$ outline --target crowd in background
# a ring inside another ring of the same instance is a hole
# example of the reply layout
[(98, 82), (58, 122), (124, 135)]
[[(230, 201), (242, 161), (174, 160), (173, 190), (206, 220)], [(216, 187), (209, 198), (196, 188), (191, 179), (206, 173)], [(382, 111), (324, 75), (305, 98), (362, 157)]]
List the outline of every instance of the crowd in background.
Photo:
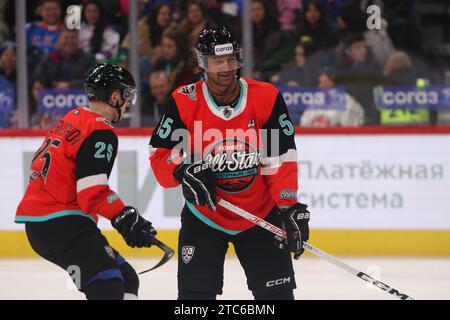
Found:
[[(278, 86), (328, 88), (341, 85), (346, 88), (346, 110), (305, 110), (297, 124), (305, 126), (354, 126), (386, 124), (385, 115), (376, 108), (373, 97), (373, 88), (382, 85), (416, 85), (445, 83), (443, 72), (428, 61), (421, 46), (420, 29), (414, 19), (414, 1), (383, 1), (381, 29), (368, 31), (366, 7), (378, 1), (359, 0), (251, 0), (251, 18), (253, 26), (253, 51), (254, 65), (253, 78), (270, 82)], [(60, 89), (81, 88), (86, 71), (95, 63), (106, 62), (128, 66), (130, 39), (128, 32), (128, 0), (91, 0), (81, 1), (44, 0), (40, 1), (27, 1), (27, 45), (30, 127), (47, 129), (59, 119), (56, 115), (39, 113), (36, 106), (40, 90), (51, 88)], [(157, 122), (172, 90), (200, 79), (201, 73), (197, 66), (193, 45), (200, 31), (209, 26), (226, 25), (238, 39), (242, 34), (241, 19), (243, 0), (192, 0), (188, 1), (166, 0), (152, 1), (139, 1), (139, 65), (141, 84), (142, 126), (152, 126)], [(16, 88), (16, 50), (14, 28), (14, 1), (0, 1), (0, 88)], [(63, 19), (68, 5), (82, 4), (82, 23), (79, 31), (65, 28)], [(419, 119), (421, 124), (436, 124), (436, 111), (422, 110)], [(13, 112), (8, 119), (0, 120), (0, 126), (16, 127), (18, 118)]]

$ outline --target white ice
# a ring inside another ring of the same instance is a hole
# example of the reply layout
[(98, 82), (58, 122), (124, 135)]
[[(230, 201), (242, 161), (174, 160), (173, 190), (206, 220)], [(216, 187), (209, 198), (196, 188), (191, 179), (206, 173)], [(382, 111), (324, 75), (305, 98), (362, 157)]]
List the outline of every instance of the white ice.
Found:
[[(352, 266), (377, 278), (400, 291), (409, 295), (416, 299), (450, 299), (450, 258), (350, 257), (340, 258)], [(0, 299), (83, 299), (84, 296), (74, 289), (65, 271), (43, 260), (37, 259), (0, 259)], [(380, 289), (374, 287), (331, 264), (318, 258), (310, 257), (303, 257), (298, 261), (294, 261), (297, 284), (295, 295), (296, 299), (396, 299)], [(140, 299), (175, 299), (177, 295), (177, 270), (176, 259), (174, 258), (164, 266), (141, 276), (140, 281)], [(224, 293), (218, 299), (253, 299), (247, 288), (244, 272), (236, 258), (228, 255), (225, 266)], [(158, 261), (152, 258), (144, 259), (129, 259), (136, 270), (141, 271), (154, 265)]]

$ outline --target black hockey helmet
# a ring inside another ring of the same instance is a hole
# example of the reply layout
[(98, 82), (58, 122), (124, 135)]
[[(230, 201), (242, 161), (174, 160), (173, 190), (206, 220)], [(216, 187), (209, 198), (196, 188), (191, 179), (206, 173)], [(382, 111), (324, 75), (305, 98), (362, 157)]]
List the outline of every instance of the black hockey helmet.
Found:
[(243, 57), (242, 50), (238, 42), (234, 37), (227, 29), (227, 28), (223, 26), (221, 27), (207, 28), (201, 31), (194, 46), (196, 53), (199, 67), (207, 71), (208, 69), (208, 57), (215, 56), (219, 56), (232, 54), (236, 54), (237, 62), (237, 70), (243, 66)]
[[(123, 101), (128, 101), (128, 105), (127, 110), (135, 105), (137, 98), (136, 84), (132, 75), (128, 70), (117, 65), (102, 63), (104, 64), (98, 64), (88, 71), (84, 85), (89, 101), (102, 101), (109, 104), (109, 99), (111, 95), (115, 90), (119, 90)], [(121, 117), (121, 104), (111, 105), (111, 106), (117, 109), (119, 113), (119, 121)]]

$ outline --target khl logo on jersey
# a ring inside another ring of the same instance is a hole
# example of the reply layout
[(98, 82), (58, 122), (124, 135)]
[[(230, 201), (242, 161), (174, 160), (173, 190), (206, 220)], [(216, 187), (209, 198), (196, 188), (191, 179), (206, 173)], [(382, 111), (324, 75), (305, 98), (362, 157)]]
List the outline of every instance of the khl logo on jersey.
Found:
[(182, 259), (185, 264), (189, 263), (192, 258), (194, 254), (195, 248), (194, 246), (183, 246), (182, 249)]
[(178, 92), (188, 96), (190, 100), (196, 100), (196, 89), (195, 84), (190, 84), (181, 88)]
[(232, 114), (232, 110), (229, 106), (225, 106), (224, 108), (223, 106), (223, 114), (226, 119), (229, 119)]

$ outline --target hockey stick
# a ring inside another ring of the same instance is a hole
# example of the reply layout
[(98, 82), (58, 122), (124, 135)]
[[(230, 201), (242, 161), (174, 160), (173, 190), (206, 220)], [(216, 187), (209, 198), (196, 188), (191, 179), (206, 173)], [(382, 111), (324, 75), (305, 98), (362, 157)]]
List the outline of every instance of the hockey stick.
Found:
[(146, 273), (155, 269), (163, 265), (168, 261), (171, 259), (174, 254), (174, 250), (169, 247), (157, 239), (155, 237), (155, 245), (159, 248), (164, 251), (164, 255), (163, 257), (156, 265), (149, 269), (141, 272), (139, 272), (139, 275)]
[[(303, 248), (313, 254), (322, 258), (361, 279), (368, 282), (377, 287), (402, 300), (414, 300), (411, 296), (401, 293), (397, 290), (365, 273), (354, 268), (333, 256), (319, 249), (308, 243), (303, 242)], [(222, 199), (217, 203), (227, 209), (263, 228), (282, 238), (286, 238), (286, 233), (283, 229), (279, 228), (264, 220)]]

